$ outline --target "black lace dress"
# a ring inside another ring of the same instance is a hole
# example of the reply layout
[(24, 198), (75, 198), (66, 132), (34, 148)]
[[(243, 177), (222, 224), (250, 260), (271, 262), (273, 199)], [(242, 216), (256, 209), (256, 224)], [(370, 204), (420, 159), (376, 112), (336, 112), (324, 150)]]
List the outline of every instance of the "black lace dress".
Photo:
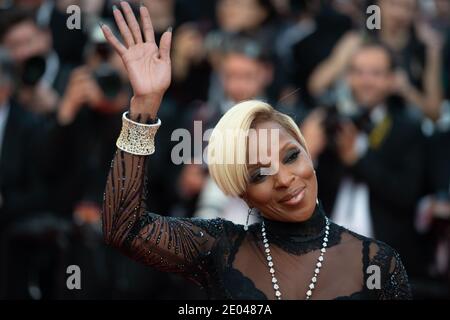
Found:
[[(178, 273), (204, 287), (212, 299), (275, 299), (274, 291), (262, 242), (261, 224), (253, 224), (246, 232), (243, 227), (221, 219), (208, 220), (164, 217), (147, 211), (145, 207), (145, 172), (147, 156), (134, 156), (118, 149), (113, 160), (105, 191), (103, 213), (103, 229), (106, 242), (136, 260), (162, 271)], [(406, 273), (398, 254), (386, 244), (360, 236), (331, 222), (328, 246), (312, 299), (411, 299), (411, 293)], [(276, 275), (283, 299), (305, 299), (320, 251), (325, 230), (325, 216), (319, 205), (310, 219), (302, 223), (285, 223), (265, 220)]]

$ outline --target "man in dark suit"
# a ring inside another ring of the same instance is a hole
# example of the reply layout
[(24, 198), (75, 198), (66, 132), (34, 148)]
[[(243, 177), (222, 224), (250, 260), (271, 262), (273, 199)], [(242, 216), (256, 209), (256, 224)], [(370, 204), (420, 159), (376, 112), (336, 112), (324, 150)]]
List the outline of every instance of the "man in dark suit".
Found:
[(36, 214), (43, 211), (48, 203), (44, 181), (40, 175), (40, 168), (36, 150), (39, 125), (38, 119), (15, 102), (12, 98), (14, 78), (13, 62), (6, 50), (0, 48), (0, 298), (4, 296), (10, 298), (23, 298), (27, 296), (26, 292), (27, 288), (29, 271), (33, 270), (29, 263), (29, 256), (36, 252), (36, 247), (26, 249), (12, 236), (27, 230), (27, 235), (30, 235), (33, 228), (23, 228), (31, 221), (35, 221)]
[(319, 196), (326, 210), (335, 221), (359, 233), (386, 242), (399, 252), (410, 276), (419, 276), (424, 272), (425, 258), (421, 251), (423, 244), (414, 230), (414, 218), (417, 202), (422, 192), (424, 175), (424, 139), (418, 122), (397, 102), (389, 99), (396, 85), (394, 73), (395, 68), (389, 51), (381, 45), (371, 44), (358, 49), (353, 58), (345, 79), (351, 93), (351, 101), (355, 107), (352, 116), (341, 116), (344, 112), (316, 111), (305, 120), (303, 128), (313, 156), (316, 160), (319, 185)]
[(446, 299), (450, 298), (450, 128), (443, 126), (436, 130), (432, 136), (428, 139), (426, 154), (427, 158), (427, 186), (426, 190), (427, 196), (421, 200), (416, 221), (416, 225), (421, 233), (429, 238), (429, 245), (428, 252), (430, 257), (428, 265), (429, 287), (429, 296), (433, 298), (442, 299)]
[(38, 123), (37, 118), (17, 104), (11, 97), (13, 88), (13, 68), (7, 52), (4, 50), (0, 50), (0, 229), (5, 226), (7, 221), (20, 218), (31, 211), (40, 209), (45, 203), (45, 193), (40, 187), (41, 182), (38, 176), (38, 170), (36, 160), (36, 154), (33, 149), (36, 146), (33, 144), (36, 133)]

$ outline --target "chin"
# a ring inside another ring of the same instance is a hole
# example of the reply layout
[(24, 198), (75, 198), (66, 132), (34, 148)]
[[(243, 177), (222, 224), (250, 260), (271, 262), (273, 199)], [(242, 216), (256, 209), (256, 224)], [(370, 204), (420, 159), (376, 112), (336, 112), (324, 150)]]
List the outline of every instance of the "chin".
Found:
[(288, 222), (302, 222), (307, 220), (313, 215), (315, 207), (316, 202), (315, 201), (308, 201), (304, 203), (301, 203), (298, 207), (294, 208), (283, 207), (282, 212), (283, 212), (287, 213), (283, 215), (285, 221)]

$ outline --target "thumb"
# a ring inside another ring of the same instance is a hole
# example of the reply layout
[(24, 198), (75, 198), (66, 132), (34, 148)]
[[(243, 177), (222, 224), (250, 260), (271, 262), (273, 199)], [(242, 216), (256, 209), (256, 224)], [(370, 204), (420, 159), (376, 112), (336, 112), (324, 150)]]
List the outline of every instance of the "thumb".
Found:
[(172, 27), (169, 27), (167, 31), (162, 35), (160, 42), (159, 50), (160, 56), (161, 59), (168, 62), (170, 61), (170, 56), (172, 37)]

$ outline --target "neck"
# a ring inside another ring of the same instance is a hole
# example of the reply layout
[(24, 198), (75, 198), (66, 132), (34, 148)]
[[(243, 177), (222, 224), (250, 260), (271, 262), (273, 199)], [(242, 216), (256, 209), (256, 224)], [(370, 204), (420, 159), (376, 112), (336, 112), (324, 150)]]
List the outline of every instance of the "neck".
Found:
[(314, 212), (308, 220), (301, 222), (296, 222), (292, 223), (286, 222), (275, 221), (264, 218), (265, 223), (267, 227), (269, 233), (281, 238), (288, 238), (295, 241), (302, 242), (314, 240), (323, 235), (325, 224), (325, 216), (322, 209), (320, 205), (316, 205)]

